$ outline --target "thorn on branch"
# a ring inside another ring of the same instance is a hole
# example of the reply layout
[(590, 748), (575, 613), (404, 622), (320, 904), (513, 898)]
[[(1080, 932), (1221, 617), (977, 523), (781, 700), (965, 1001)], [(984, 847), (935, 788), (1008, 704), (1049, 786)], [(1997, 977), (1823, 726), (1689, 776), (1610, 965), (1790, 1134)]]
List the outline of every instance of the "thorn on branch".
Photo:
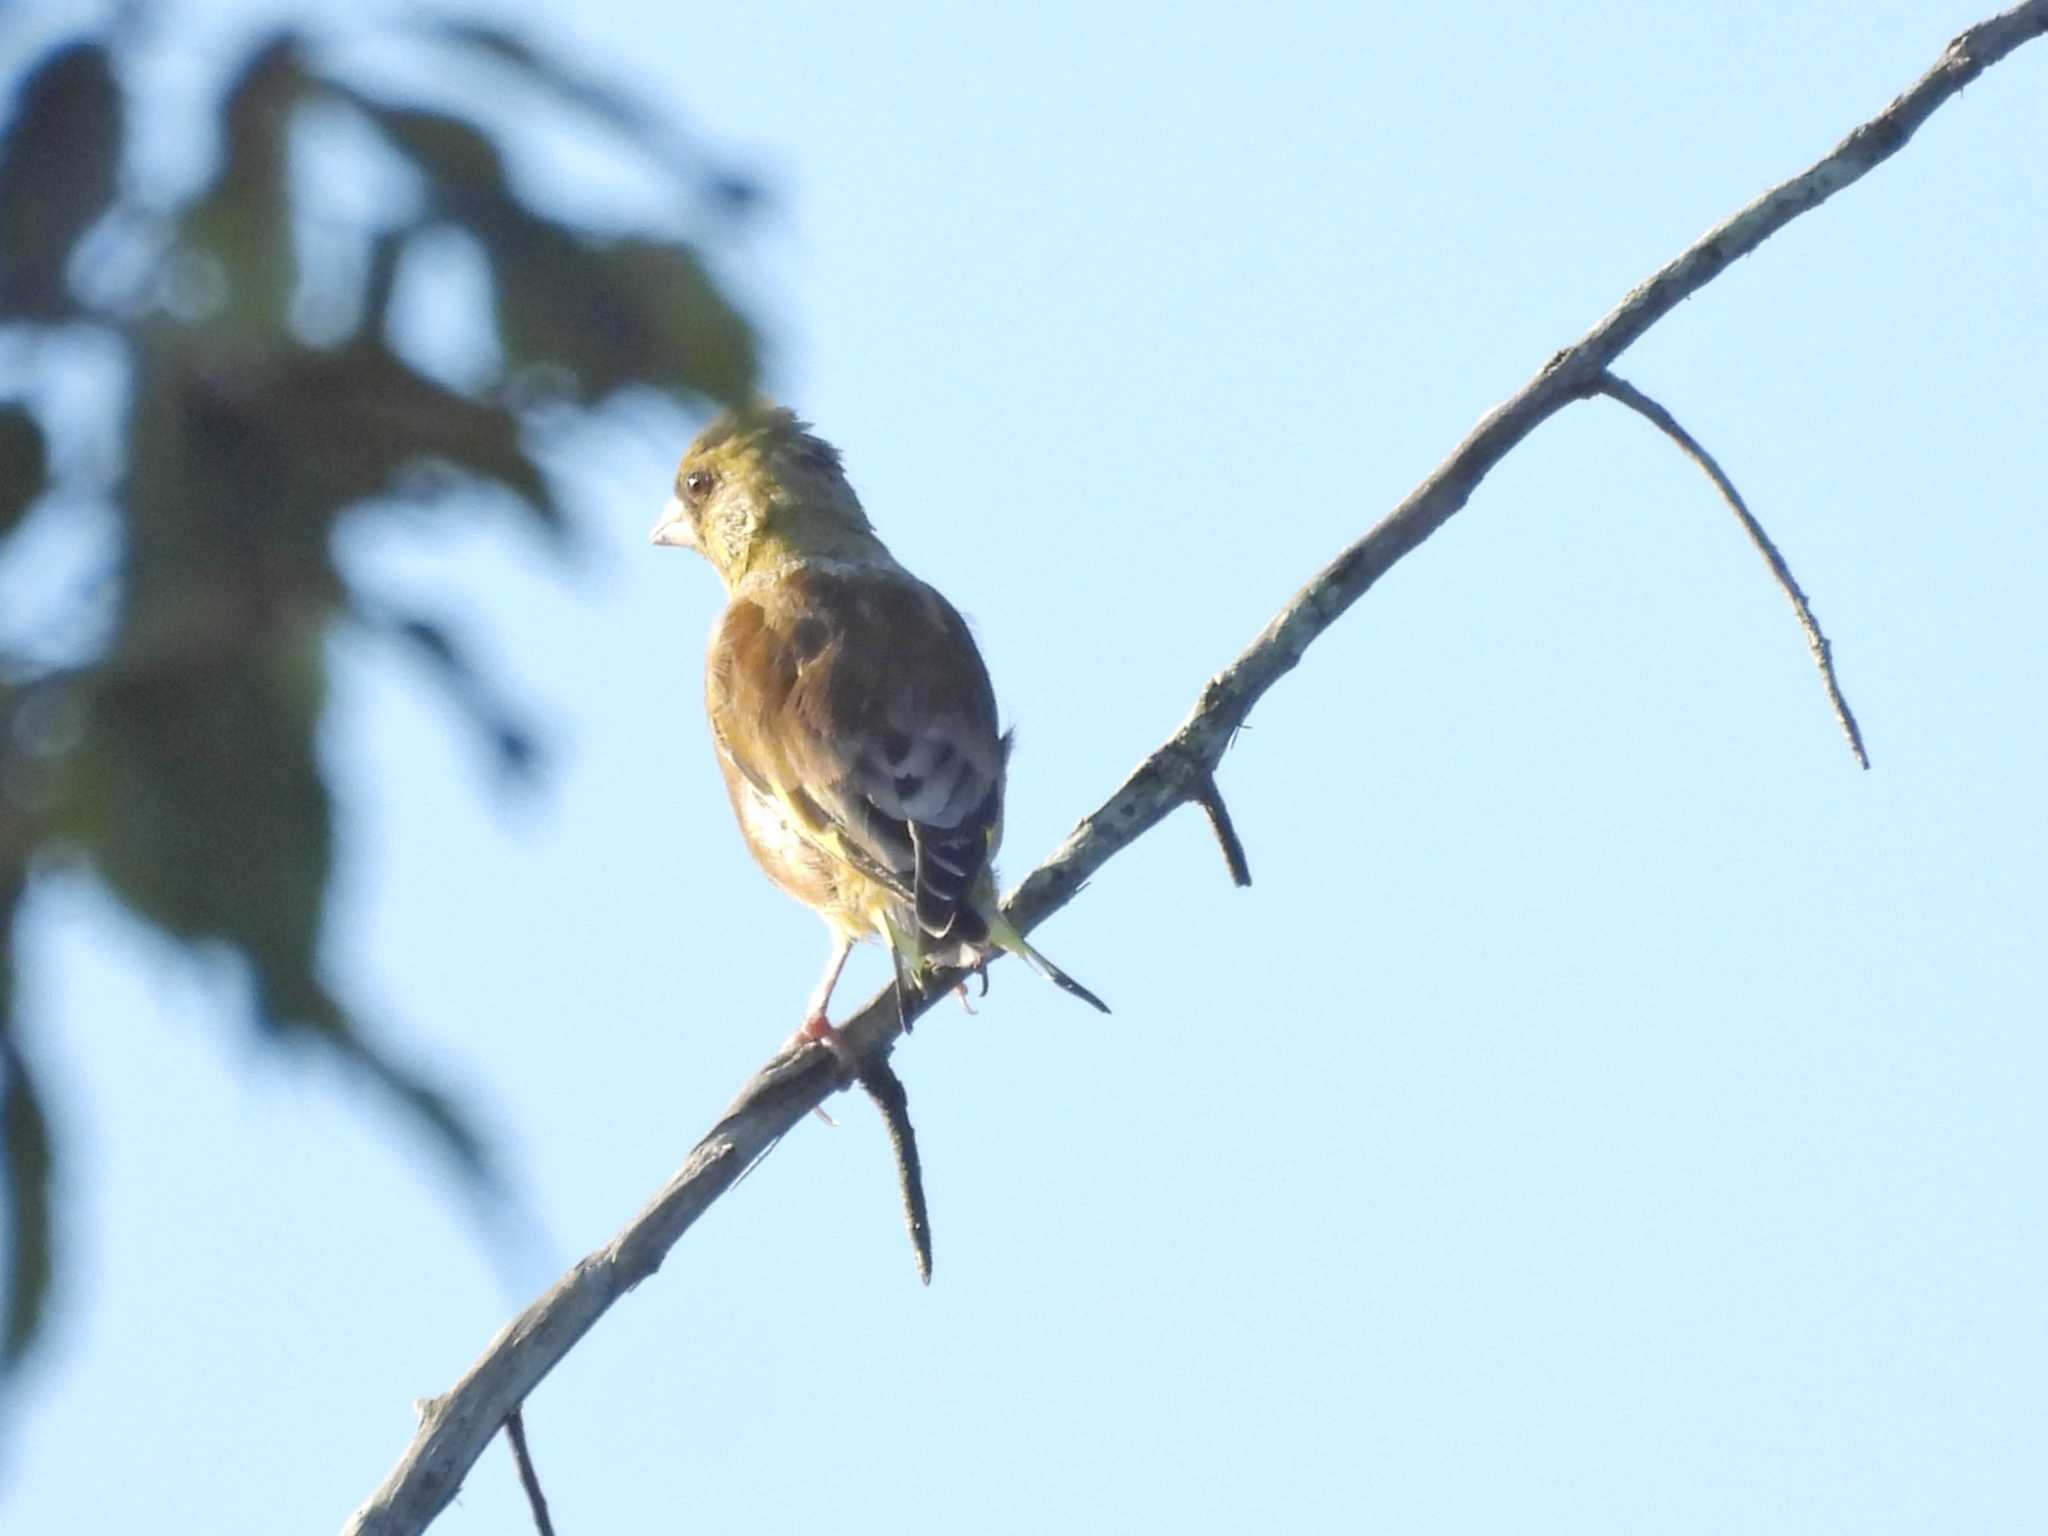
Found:
[(927, 1203), (922, 1183), (921, 1162), (907, 1105), (907, 1089), (884, 1058), (872, 1057), (860, 1062), (859, 1081), (884, 1118), (896, 1162), (904, 1215), (920, 1280), (929, 1286), (932, 1270), (932, 1245)]
[(538, 1536), (555, 1536), (548, 1508), (532, 1459), (525, 1431), (522, 1408), (515, 1407), (505, 1420), (505, 1430), (515, 1461), (522, 1486), (526, 1494)]
[(1192, 797), (1205, 813), (1219, 844), (1233, 883), (1239, 887), (1249, 887), (1252, 882), (1245, 851), (1223, 799), (1213, 773), (1204, 771), (1198, 776), (1191, 787)]
[(1837, 721), (1859, 766), (1867, 770), (1871, 766), (1858, 723), (1841, 689), (1832, 661), (1831, 644), (1821, 629), (1807, 597), (1774, 542), (1748, 508), (1739, 492), (1711, 455), (1659, 403), (1612, 372), (1603, 372), (1588, 390), (1604, 394), (1641, 415), (1674, 442), (1709, 478), (1735, 515), (1796, 612)]

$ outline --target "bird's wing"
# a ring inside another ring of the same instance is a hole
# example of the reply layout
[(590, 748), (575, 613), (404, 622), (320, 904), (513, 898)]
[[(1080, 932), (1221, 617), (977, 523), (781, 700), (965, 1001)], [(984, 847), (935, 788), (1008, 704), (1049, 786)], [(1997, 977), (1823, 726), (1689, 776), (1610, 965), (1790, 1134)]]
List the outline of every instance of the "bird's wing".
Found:
[(899, 569), (797, 569), (731, 603), (714, 634), (707, 674), (707, 702), (719, 746), (742, 776), (777, 803), (802, 834), (913, 906), (920, 929), (933, 938), (980, 943), (988, 934), (969, 897), (999, 838), (1005, 749), (987, 671), (964, 620), (936, 591)]

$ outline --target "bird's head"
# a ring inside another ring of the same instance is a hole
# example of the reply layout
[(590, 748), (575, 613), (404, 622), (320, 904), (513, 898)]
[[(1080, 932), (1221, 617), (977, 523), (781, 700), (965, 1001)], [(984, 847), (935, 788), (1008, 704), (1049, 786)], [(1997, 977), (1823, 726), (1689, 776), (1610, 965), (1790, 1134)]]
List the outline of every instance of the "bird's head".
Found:
[(706, 556), (730, 589), (750, 570), (782, 557), (866, 558), (881, 547), (842, 468), (838, 451), (786, 408), (759, 407), (718, 417), (695, 439), (679, 464), (672, 496), (651, 535), (653, 543), (693, 548)]

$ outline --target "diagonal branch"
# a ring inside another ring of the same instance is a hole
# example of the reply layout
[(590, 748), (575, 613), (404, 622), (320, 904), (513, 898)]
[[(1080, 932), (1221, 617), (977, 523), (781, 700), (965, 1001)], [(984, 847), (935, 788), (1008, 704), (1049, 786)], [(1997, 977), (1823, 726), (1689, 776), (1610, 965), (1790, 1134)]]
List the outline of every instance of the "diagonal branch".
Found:
[(522, 1409), (514, 1408), (505, 1421), (505, 1430), (538, 1536), (556, 1536), (546, 1499), (538, 1478), (526, 1434)]
[[(1301, 659), (1309, 645), (1396, 563), (1460, 510), (1492, 467), (1558, 409), (1590, 392), (1617, 357), (1659, 319), (1773, 234), (1895, 154), (1930, 115), (1989, 67), (2048, 29), (2048, 0), (2029, 0), (1960, 34), (1920, 80), (1806, 171), (1772, 189), (1713, 229), (1631, 293), (1578, 342), (1553, 356), (1535, 378), (1479, 422), (1466, 439), (1385, 518), (1308, 582), (1231, 665), (1208, 682), (1184, 723), (1013, 892), (1005, 910), (1027, 932), (1065, 905), (1104, 863), (1179, 806), (1199, 798), (1231, 738), (1260, 697)], [(455, 1494), (465, 1473), (506, 1418), (620, 1295), (654, 1272), (674, 1242), (744, 1171), (843, 1081), (830, 1051), (815, 1045), (774, 1061), (752, 1080), (653, 1202), (606, 1247), (588, 1256), (503, 1330), (451, 1392), (426, 1404), (418, 1431), (394, 1471), (345, 1527), (345, 1536), (398, 1536), (421, 1531)], [(841, 1028), (842, 1039), (863, 1057), (887, 1055), (900, 1028), (891, 991), (884, 990)], [(960, 978), (943, 974), (904, 1001), (905, 1018), (913, 1021)]]
[(907, 1090), (882, 1053), (874, 1053), (862, 1059), (858, 1080), (883, 1117), (897, 1166), (899, 1185), (907, 1231), (912, 1242), (914, 1259), (921, 1283), (930, 1285), (933, 1257), (928, 1207), (922, 1181), (921, 1160), (908, 1110)]
[(1242, 888), (1252, 885), (1247, 856), (1213, 773), (1205, 773), (1196, 781), (1191, 793), (1193, 799), (1203, 810), (1217, 839), (1229, 873), (1235, 885)]
[(1832, 660), (1832, 647), (1813, 612), (1810, 601), (1775, 544), (1716, 460), (1661, 404), (1615, 374), (1604, 373), (1594, 388), (1638, 413), (1668, 436), (1709, 478), (1737, 518), (1793, 608), (1806, 637), (1836, 719), (1859, 766), (1867, 770), (1871, 766), (1858, 723), (1842, 691)]

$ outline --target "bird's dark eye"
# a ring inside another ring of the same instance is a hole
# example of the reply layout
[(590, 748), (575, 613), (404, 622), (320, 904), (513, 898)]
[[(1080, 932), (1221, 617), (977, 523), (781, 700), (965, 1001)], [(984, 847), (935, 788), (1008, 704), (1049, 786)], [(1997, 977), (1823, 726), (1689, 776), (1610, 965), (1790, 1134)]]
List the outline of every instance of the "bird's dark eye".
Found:
[(698, 468), (684, 477), (682, 489), (686, 501), (693, 505), (699, 504), (710, 494), (717, 484), (717, 476), (711, 471)]

